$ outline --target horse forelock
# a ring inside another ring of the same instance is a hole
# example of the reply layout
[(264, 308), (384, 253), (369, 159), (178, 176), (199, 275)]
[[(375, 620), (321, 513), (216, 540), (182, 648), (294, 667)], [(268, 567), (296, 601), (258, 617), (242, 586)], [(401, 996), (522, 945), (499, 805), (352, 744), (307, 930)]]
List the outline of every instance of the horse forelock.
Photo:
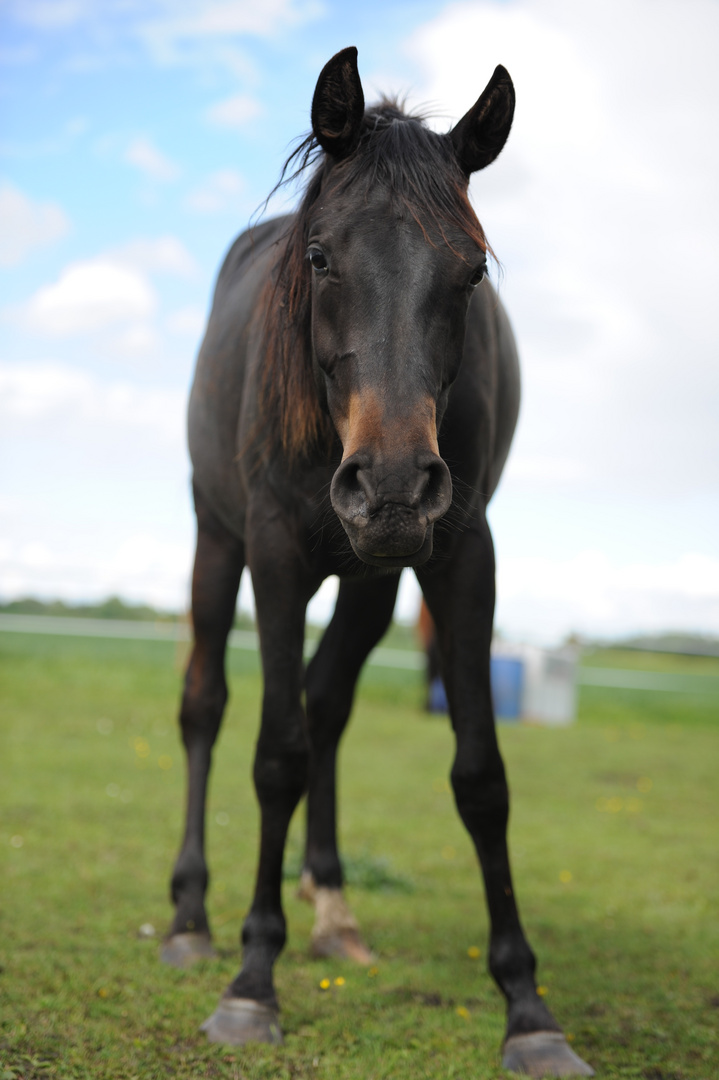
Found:
[(315, 164), (263, 298), (265, 356), (260, 389), (260, 408), (267, 439), (279, 444), (290, 462), (319, 452), (329, 454), (335, 436), (331, 423), (319, 402), (312, 365), (310, 329), (311, 272), (306, 259), (309, 223), (319, 197), (351, 191), (361, 199), (380, 186), (418, 223), (430, 245), (440, 241), (452, 247), (448, 233), (458, 229), (473, 240), (482, 251), (493, 254), (467, 195), (467, 180), (458, 163), (449, 137), (430, 131), (421, 115), (405, 113), (397, 100), (385, 99), (365, 112), (358, 146), (340, 163), (329, 162), (312, 135), (306, 137), (286, 160), (279, 185), (294, 180)]

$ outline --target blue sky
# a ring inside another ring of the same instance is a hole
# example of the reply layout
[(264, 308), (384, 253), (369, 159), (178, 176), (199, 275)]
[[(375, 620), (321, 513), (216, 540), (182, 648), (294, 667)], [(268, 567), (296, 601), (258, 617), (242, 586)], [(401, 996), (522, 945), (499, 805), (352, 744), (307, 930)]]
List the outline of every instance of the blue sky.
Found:
[[(408, 92), (411, 104), (431, 104), (445, 129), (474, 102), (498, 61), (510, 68), (519, 102), (511, 141), (495, 165), (472, 181), (475, 206), (503, 266), (500, 288), (521, 345), (525, 394), (516, 444), (491, 512), (499, 565), (498, 624), (511, 637), (552, 641), (575, 629), (594, 636), (673, 628), (719, 633), (719, 333), (716, 326), (719, 162), (717, 127), (719, 6), (711, 0), (611, 0), (590, 7), (565, 0), (470, 0), (453, 3), (340, 3), (335, 0), (172, 0), (6, 0), (0, 4), (0, 455), (0, 597), (32, 594), (82, 600), (114, 593), (171, 607), (185, 605), (194, 537), (183, 426), (186, 395), (214, 280), (223, 253), (272, 188), (294, 139), (306, 131), (314, 83), (323, 64), (338, 49), (355, 43), (368, 100), (382, 91)], [(409, 579), (403, 587), (403, 613), (410, 616), (417, 597)], [(313, 610), (326, 612), (331, 585)]]

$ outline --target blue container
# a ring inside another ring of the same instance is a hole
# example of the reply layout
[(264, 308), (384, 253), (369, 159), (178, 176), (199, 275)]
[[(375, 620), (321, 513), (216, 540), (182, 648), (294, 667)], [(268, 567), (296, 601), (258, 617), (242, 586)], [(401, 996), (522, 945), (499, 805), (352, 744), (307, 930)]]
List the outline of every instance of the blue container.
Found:
[(448, 713), (449, 710), (446, 692), (442, 678), (437, 675), (430, 684), (428, 695), (428, 711), (432, 713)]
[[(495, 716), (504, 720), (519, 720), (521, 716), (521, 709), (524, 673), (523, 661), (517, 658), (501, 656), (491, 656), (490, 668), (491, 685)], [(428, 711), (432, 713), (448, 713), (448, 705), (445, 688), (441, 677), (437, 676), (430, 685), (428, 696)]]
[(491, 679), (491, 684), (495, 715), (499, 718), (507, 720), (519, 720), (521, 716), (521, 707), (523, 683), (523, 660), (505, 656), (492, 656), (490, 669)]

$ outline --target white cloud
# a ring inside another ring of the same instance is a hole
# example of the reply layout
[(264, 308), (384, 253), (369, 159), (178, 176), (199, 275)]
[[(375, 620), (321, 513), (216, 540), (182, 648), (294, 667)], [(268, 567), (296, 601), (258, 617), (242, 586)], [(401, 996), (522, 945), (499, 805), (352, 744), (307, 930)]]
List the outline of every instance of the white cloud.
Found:
[(38, 434), (66, 439), (71, 437), (89, 442), (96, 441), (98, 431), (106, 438), (112, 438), (111, 429), (119, 433), (119, 442), (135, 440), (138, 430), (147, 430), (162, 443), (176, 449), (179, 461), (184, 459), (186, 393), (177, 390), (141, 387), (128, 382), (105, 382), (79, 369), (57, 363), (0, 364), (0, 428), (7, 438), (12, 431), (27, 433), (34, 424)]
[(133, 355), (143, 355), (157, 346), (157, 334), (150, 324), (158, 307), (158, 297), (149, 277), (150, 273), (164, 273), (182, 277), (192, 277), (197, 271), (196, 263), (184, 245), (175, 236), (168, 235), (154, 239), (140, 238), (90, 259), (78, 261), (67, 266), (54, 283), (41, 287), (24, 305), (12, 312), (27, 330), (51, 337), (65, 337), (113, 330), (112, 348), (116, 352), (125, 351)]
[(69, 231), (70, 223), (62, 209), (54, 203), (42, 203), (33, 201), (11, 184), (3, 183), (0, 187), (0, 266), (13, 266), (19, 264), (35, 248), (47, 246), (63, 236)]
[(245, 183), (241, 174), (234, 169), (223, 169), (215, 172), (206, 177), (202, 184), (188, 194), (185, 200), (185, 207), (200, 213), (215, 213), (237, 205), (239, 197), (245, 188)]
[(64, 270), (56, 282), (38, 290), (21, 311), (22, 320), (26, 327), (39, 333), (57, 337), (94, 332), (132, 320), (146, 320), (154, 314), (157, 304), (156, 292), (142, 273), (102, 256), (95, 259), (73, 263)]
[(166, 182), (176, 179), (181, 171), (178, 165), (161, 152), (150, 140), (144, 137), (138, 137), (131, 142), (125, 153), (125, 160), (155, 181)]
[(193, 533), (185, 440), (186, 391), (136, 385), (126, 381), (107, 381), (66, 365), (48, 362), (0, 366), (0, 438), (3, 458), (8, 462), (0, 505), (0, 596), (28, 594), (73, 599), (100, 597), (115, 593), (137, 600), (145, 598), (161, 606), (177, 608), (185, 605), (190, 577)]
[(154, 239), (141, 238), (131, 241), (109, 253), (113, 259), (137, 271), (170, 273), (182, 277), (191, 277), (197, 273), (197, 264), (183, 243), (175, 236), (167, 235)]
[(556, 640), (572, 629), (590, 636), (613, 636), (635, 632), (674, 630), (719, 634), (719, 559), (690, 551), (669, 562), (617, 562), (598, 550), (585, 550), (568, 559), (523, 556), (498, 560), (498, 596), (497, 625), (511, 636), (537, 638), (545, 642)]
[(238, 94), (219, 102), (208, 108), (205, 114), (208, 121), (214, 125), (234, 129), (241, 129), (263, 112), (262, 107), (256, 99), (244, 94)]
[[(690, 0), (681, 7), (666, 0), (606, 0), (602, 5), (578, 5), (569, 0), (516, 0), (512, 4), (477, 0), (452, 4), (412, 36), (408, 49), (426, 73), (418, 96), (444, 104), (457, 119), (473, 104), (497, 62), (507, 66), (517, 87), (517, 113), (508, 144), (497, 162), (473, 179), (474, 204), (507, 271), (501, 289), (517, 333), (523, 365), (524, 399), (515, 451), (523, 460), (568, 461), (567, 469), (548, 469), (542, 482), (567, 488), (573, 471), (575, 491), (660, 491), (678, 487), (717, 492), (719, 473), (719, 369), (715, 361), (719, 342), (713, 308), (719, 287), (719, 205), (719, 141), (706, 135), (716, 127), (711, 106), (719, 94), (719, 69), (713, 59), (713, 44), (719, 32), (719, 8), (709, 0)], [(506, 483), (520, 483), (524, 469), (516, 468)]]

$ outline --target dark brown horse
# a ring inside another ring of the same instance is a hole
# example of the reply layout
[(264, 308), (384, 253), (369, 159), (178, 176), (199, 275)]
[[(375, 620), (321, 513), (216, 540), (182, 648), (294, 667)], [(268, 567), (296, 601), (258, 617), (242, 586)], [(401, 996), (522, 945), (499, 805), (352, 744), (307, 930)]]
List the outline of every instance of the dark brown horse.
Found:
[[(235, 241), (220, 273), (190, 401), (189, 432), (198, 534), (192, 594), (195, 639), (180, 713), (189, 774), (186, 833), (171, 881), (176, 914), (163, 953), (168, 962), (181, 963), (212, 950), (204, 899), (208, 878), (204, 852), (205, 795), (212, 750), (227, 697), (223, 659), (243, 566), (252, 573), (264, 675), (264, 700), (253, 775), (261, 811), (261, 841), (255, 893), (242, 933), (243, 965), (204, 1027), (211, 1041), (281, 1041), (272, 968), (286, 940), (281, 902), (282, 861), (288, 825), (300, 798), (308, 792), (308, 828), (305, 875), (316, 896), (315, 950), (366, 957), (354, 920), (344, 902), (335, 826), (335, 762), (361, 666), (390, 623), (401, 568), (413, 566), (435, 623), (456, 741), (451, 777), (458, 811), (475, 845), (484, 878), (491, 923), (489, 966), (509, 1006), (503, 1064), (536, 1076), (592, 1073), (570, 1048), (535, 987), (535, 959), (521, 928), (512, 885), (506, 842), (508, 791), (494, 728), (489, 668), (495, 588), (493, 545), (484, 512), (507, 456), (519, 407), (519, 376), (515, 345), (505, 313), (486, 278), (487, 241), (467, 198), (468, 177), (497, 158), (509, 133), (515, 104), (509, 73), (499, 66), (478, 101), (447, 135), (438, 135), (388, 101), (366, 111), (353, 48), (330, 59), (319, 78), (312, 105), (312, 132), (293, 159), (300, 169), (315, 163), (297, 214), (258, 226)], [(335, 614), (306, 673), (302, 667), (306, 604), (330, 573), (341, 580)]]

